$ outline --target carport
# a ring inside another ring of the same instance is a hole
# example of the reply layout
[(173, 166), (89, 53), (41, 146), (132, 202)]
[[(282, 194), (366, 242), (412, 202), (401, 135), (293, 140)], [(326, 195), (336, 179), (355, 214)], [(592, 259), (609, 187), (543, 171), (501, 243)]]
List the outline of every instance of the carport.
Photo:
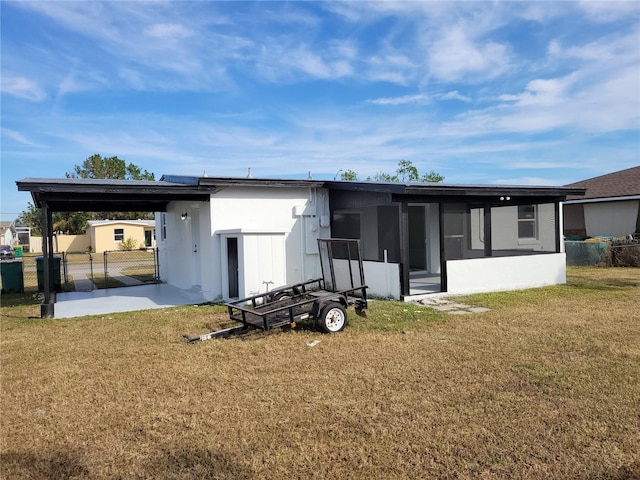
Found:
[(44, 273), (43, 282), (44, 298), (41, 307), (41, 318), (53, 318), (56, 295), (54, 290), (53, 227), (52, 217), (54, 212), (103, 212), (110, 211), (133, 212), (165, 212), (169, 201), (192, 201), (209, 202), (211, 188), (163, 181), (144, 181), (101, 179), (56, 179), (26, 178), (16, 182), (19, 191), (26, 191), (31, 193), (34, 205), (42, 210), (43, 250), (43, 265)]

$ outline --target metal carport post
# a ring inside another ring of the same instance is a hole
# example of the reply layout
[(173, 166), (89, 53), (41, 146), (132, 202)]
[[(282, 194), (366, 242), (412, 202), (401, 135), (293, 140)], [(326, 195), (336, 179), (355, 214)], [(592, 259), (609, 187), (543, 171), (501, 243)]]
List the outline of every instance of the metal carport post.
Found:
[(44, 298), (41, 307), (41, 318), (54, 318), (55, 292), (52, 292), (53, 280), (53, 236), (52, 213), (47, 202), (43, 200), (42, 205), (42, 227), (44, 239), (43, 246), (43, 282)]

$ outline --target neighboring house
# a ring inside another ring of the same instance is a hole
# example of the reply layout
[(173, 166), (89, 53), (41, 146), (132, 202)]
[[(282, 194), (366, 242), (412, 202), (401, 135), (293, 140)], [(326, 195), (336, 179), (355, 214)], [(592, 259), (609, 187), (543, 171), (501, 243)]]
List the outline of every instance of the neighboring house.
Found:
[(105, 251), (119, 250), (122, 242), (131, 238), (135, 243), (135, 248), (155, 248), (155, 220), (95, 220), (87, 222), (87, 233), (92, 252), (97, 253), (101, 253)]
[[(75, 179), (27, 179), (17, 182), (19, 190), (31, 192), (35, 205), (44, 209), (46, 219), (49, 211), (155, 211), (160, 280), (193, 293), (206, 301), (246, 297), (279, 286), (321, 277), (317, 238), (356, 238), (361, 240), (366, 280), (370, 294), (390, 298), (413, 298), (417, 295), (441, 292), (454, 294), (519, 289), (566, 282), (566, 258), (563, 250), (561, 202), (569, 195), (581, 195), (585, 189), (576, 188), (533, 186), (451, 185), (436, 183), (391, 183), (277, 179), (225, 178), (165, 175), (159, 182)], [(111, 244), (129, 234), (112, 224), (106, 226)], [(42, 310), (48, 315), (52, 308), (49, 303)]]
[(55, 252), (85, 252), (102, 253), (106, 251), (120, 250), (121, 242), (132, 238), (135, 244), (134, 248), (155, 248), (155, 220), (94, 220), (87, 222), (86, 233), (81, 235), (55, 234), (54, 248)]
[(625, 236), (640, 232), (640, 166), (638, 166), (570, 184), (566, 187), (577, 187), (587, 189), (584, 196), (568, 196), (563, 208), (564, 214), (564, 235), (569, 236), (581, 236), (594, 237), (598, 236), (615, 237)]
[(5, 245), (14, 245), (15, 229), (15, 225), (13, 221), (2, 221), (0, 224), (0, 244)]

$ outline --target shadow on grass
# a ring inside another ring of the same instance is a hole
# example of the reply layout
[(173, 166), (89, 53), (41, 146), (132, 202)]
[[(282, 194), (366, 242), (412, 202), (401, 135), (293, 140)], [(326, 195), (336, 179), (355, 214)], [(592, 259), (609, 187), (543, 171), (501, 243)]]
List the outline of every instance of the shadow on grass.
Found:
[[(224, 455), (213, 452), (208, 449), (195, 449), (187, 446), (174, 449), (166, 449), (156, 458), (148, 462), (144, 469), (147, 478), (179, 479), (198, 479), (251, 478), (254, 474), (249, 468), (237, 464)], [(26, 478), (38, 480), (43, 480), (77, 478), (92, 478), (91, 473), (74, 452), (64, 451), (34, 452), (9, 452), (1, 455), (0, 460), (3, 478)]]
[(173, 449), (165, 449), (160, 457), (153, 464), (149, 464), (145, 469), (153, 478), (208, 479), (240, 478), (247, 479), (253, 477), (253, 472), (248, 468), (231, 461), (228, 456), (205, 449), (195, 448), (188, 446), (184, 446)]
[(65, 451), (50, 452), (26, 453), (13, 452), (5, 453), (0, 456), (0, 463), (2, 466), (3, 478), (26, 478), (40, 480), (71, 478), (88, 476), (89, 471), (82, 463), (73, 452)]
[(583, 290), (590, 290), (607, 291), (618, 290), (622, 288), (635, 288), (640, 287), (640, 282), (635, 280), (622, 278), (623, 279), (600, 279), (586, 280), (582, 279), (573, 281), (567, 284), (568, 287)]
[(3, 293), (1, 296), (1, 304), (3, 307), (26, 306), (36, 305), (40, 304), (42, 299), (37, 291), (35, 292), (13, 293)]
[(635, 462), (633, 464), (621, 467), (618, 471), (615, 472), (610, 475), (604, 475), (596, 477), (599, 480), (635, 480), (640, 479), (640, 462)]

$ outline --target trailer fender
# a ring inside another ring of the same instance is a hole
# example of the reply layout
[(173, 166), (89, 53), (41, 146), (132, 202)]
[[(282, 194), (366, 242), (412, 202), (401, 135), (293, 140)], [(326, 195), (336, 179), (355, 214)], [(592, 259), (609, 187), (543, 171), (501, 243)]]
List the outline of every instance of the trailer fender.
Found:
[(346, 297), (342, 295), (335, 295), (337, 296), (324, 297), (314, 302), (311, 313), (314, 319), (319, 318), (322, 310), (327, 304), (332, 303), (338, 303), (342, 305), (345, 309), (348, 308), (348, 303)]

